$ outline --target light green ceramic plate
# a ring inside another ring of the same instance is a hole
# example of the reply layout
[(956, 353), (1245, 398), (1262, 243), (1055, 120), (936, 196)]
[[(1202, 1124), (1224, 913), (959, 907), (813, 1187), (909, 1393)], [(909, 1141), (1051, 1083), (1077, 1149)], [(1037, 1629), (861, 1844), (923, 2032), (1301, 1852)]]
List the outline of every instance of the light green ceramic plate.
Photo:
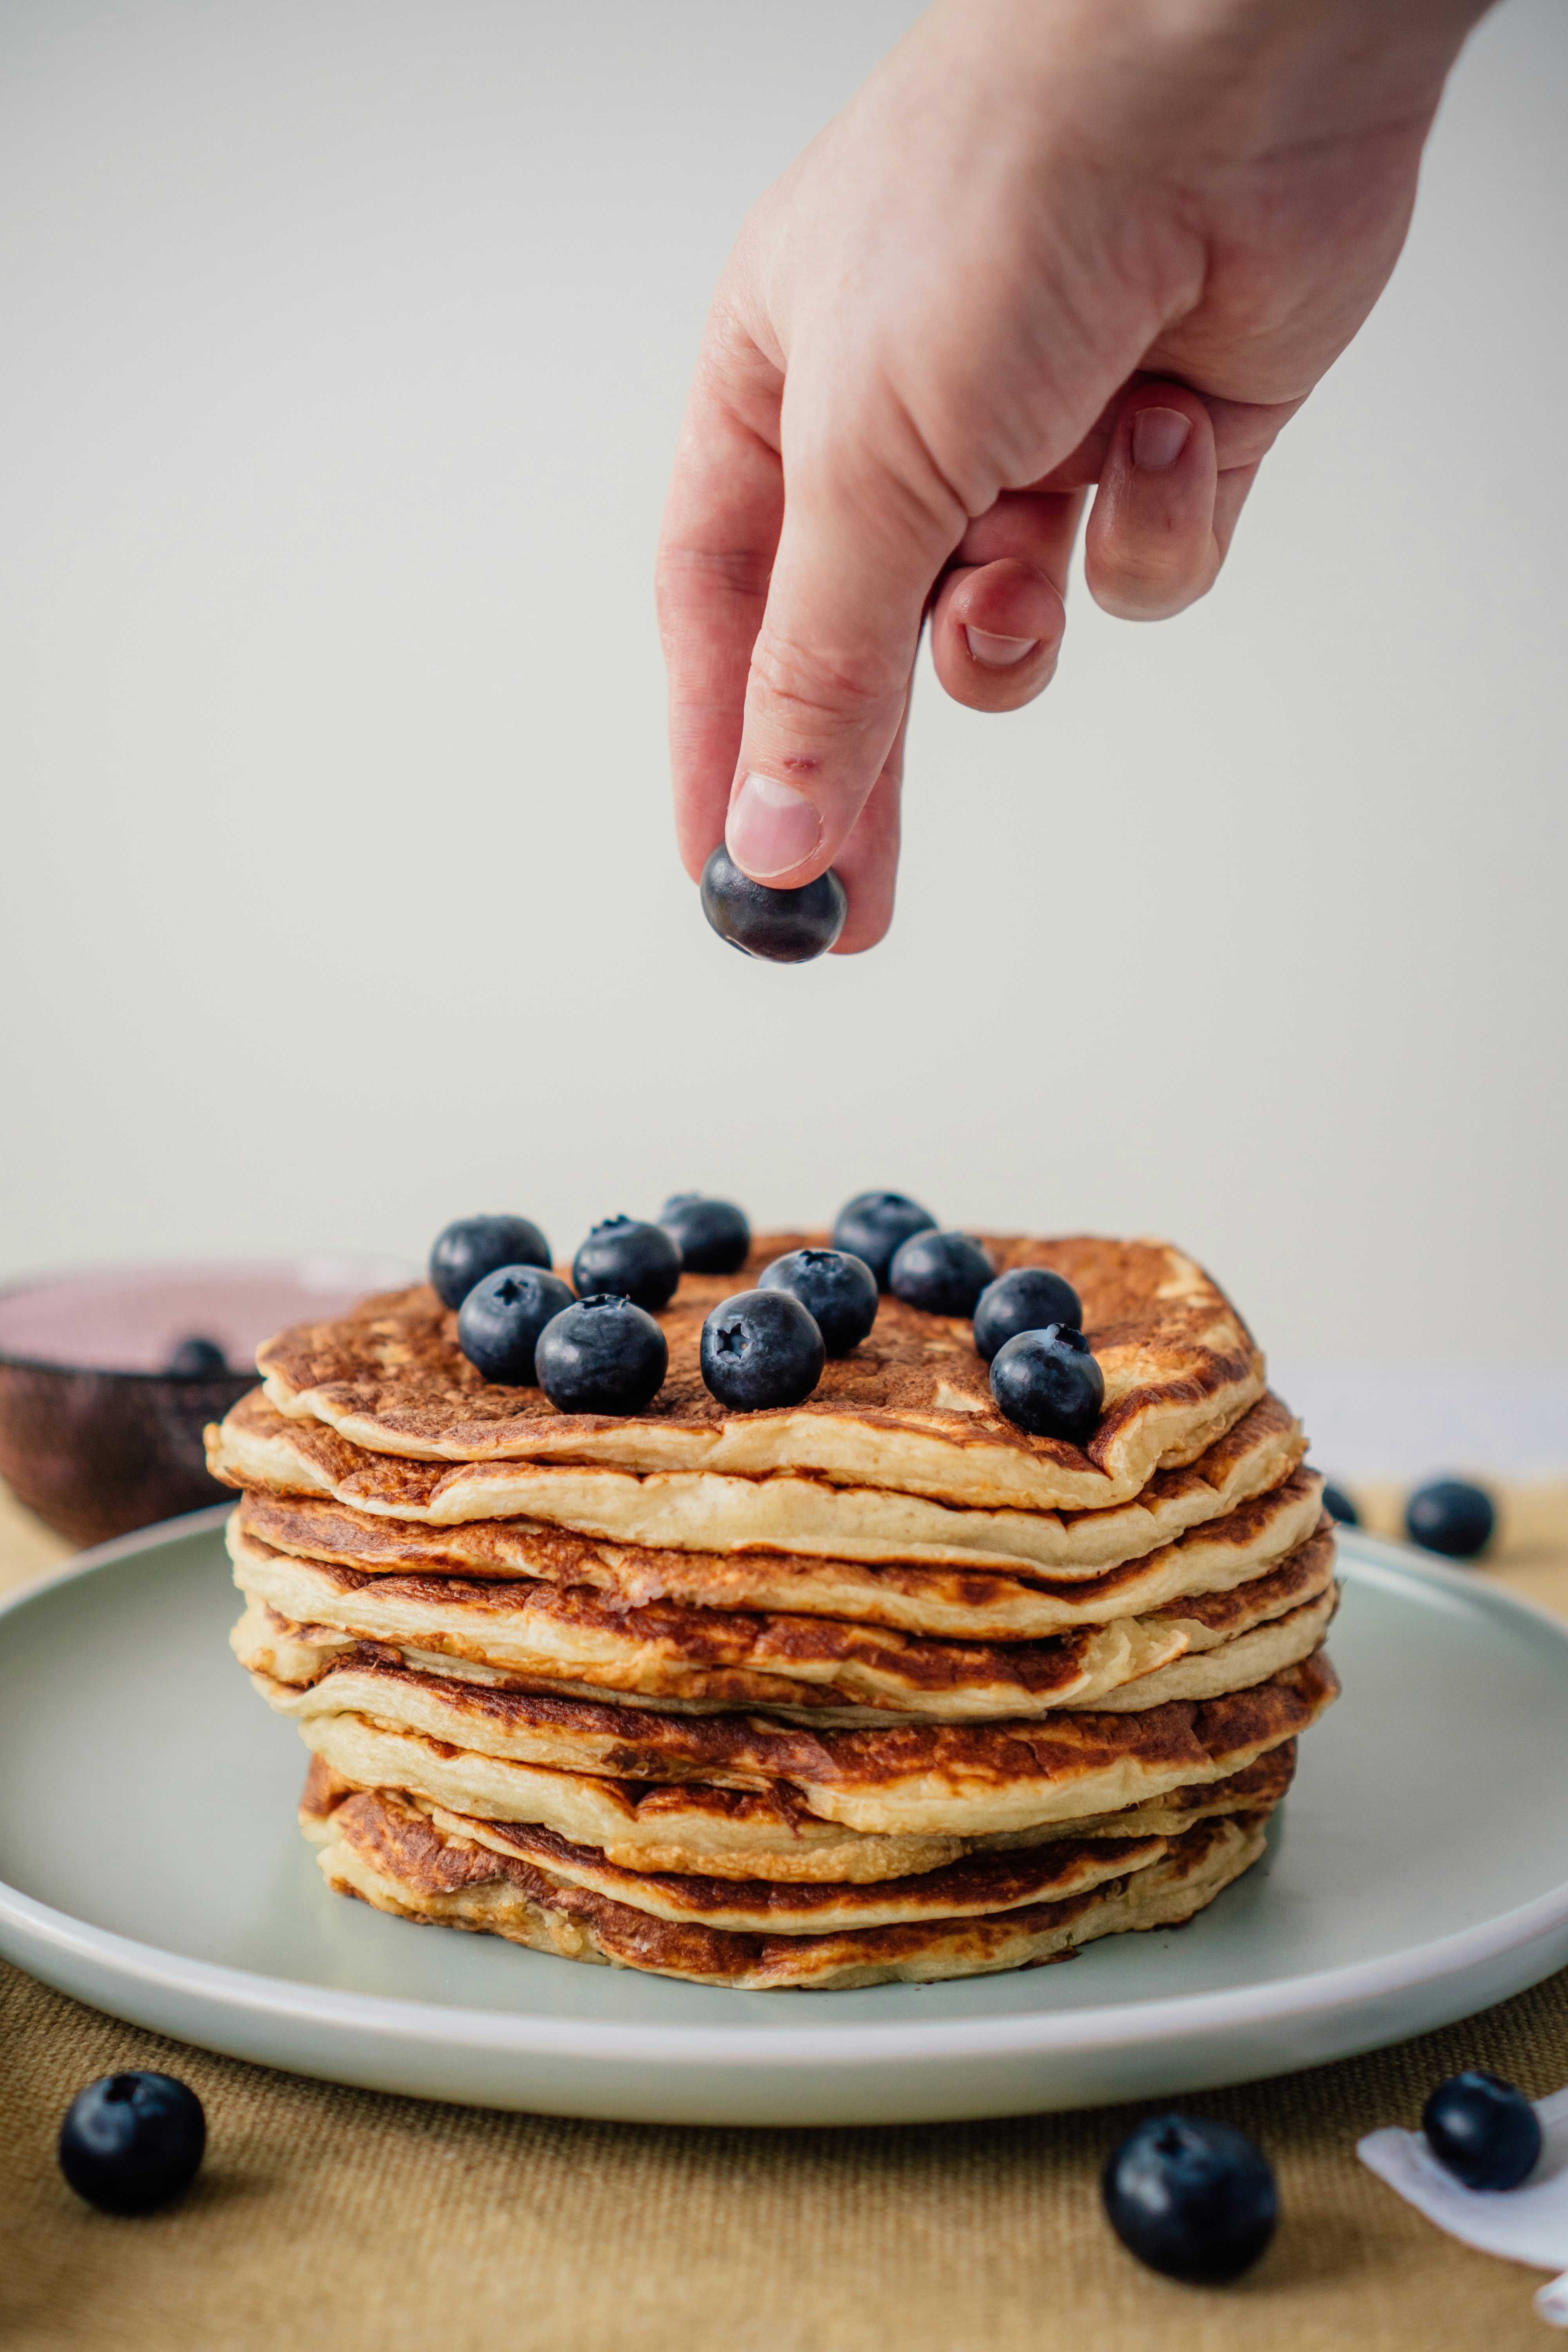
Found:
[(305, 1755), (296, 1735), (253, 1697), (225, 1643), (237, 1604), (218, 1533), (222, 1511), (150, 1531), (85, 1557), (0, 1607), (0, 1950), (36, 1975), (102, 2009), (197, 2043), (328, 2079), (478, 2104), (632, 2119), (761, 2124), (930, 2120), (1159, 2096), (1302, 2066), (1417, 2032), (1505, 1997), (1568, 1962), (1568, 1629), (1486, 1582), (1358, 1536), (1343, 1540), (1347, 1593), (1331, 1643), (1346, 1696), (1302, 1745), (1302, 1766), (1265, 1861), (1187, 1929), (1107, 1939), (1066, 1967), (922, 1988), (746, 1995), (561, 1961), (491, 1940), (413, 1927), (330, 1894), (293, 1822)]

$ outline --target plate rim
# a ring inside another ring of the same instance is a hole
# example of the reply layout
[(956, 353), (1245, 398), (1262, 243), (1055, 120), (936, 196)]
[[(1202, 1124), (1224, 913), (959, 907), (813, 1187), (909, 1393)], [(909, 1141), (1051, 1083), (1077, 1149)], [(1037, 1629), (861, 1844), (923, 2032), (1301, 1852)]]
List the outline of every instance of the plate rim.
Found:
[[(1484, 1966), (1568, 1925), (1568, 1881), (1489, 1920), (1383, 1957), (1253, 1985), (1079, 2008), (926, 2021), (850, 2019), (780, 2032), (772, 2026), (582, 2020), (436, 2003), (314, 1985), (194, 1958), (90, 1925), (0, 1880), (0, 1927), (123, 1978), (224, 2011), (409, 2043), (521, 2058), (617, 2060), (647, 2067), (767, 2066), (789, 2073), (830, 2063), (866, 2074), (909, 2062), (1082, 2054), (1124, 2049), (1155, 2037), (1164, 2043), (1200, 2042), (1222, 2028), (1237, 2033), (1384, 1999)], [(1432, 1587), (1544, 1630), (1568, 1652), (1568, 1622), (1504, 1587), (1477, 1585), (1473, 1571), (1448, 1568), (1397, 1543), (1342, 1528), (1341, 1542), (1368, 1581)], [(0, 1596), (0, 1622), (46, 1592), (175, 1540), (216, 1531), (234, 1507), (222, 1504), (144, 1528), (80, 1553)]]

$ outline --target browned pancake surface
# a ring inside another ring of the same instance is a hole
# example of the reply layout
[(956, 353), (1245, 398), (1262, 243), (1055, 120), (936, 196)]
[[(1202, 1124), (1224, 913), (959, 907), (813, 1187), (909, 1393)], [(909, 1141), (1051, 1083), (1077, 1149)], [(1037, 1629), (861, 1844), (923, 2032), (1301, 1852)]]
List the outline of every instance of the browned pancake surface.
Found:
[[(953, 1642), (818, 1617), (721, 1612), (660, 1601), (622, 1611), (590, 1588), (419, 1576), (379, 1576), (272, 1551), (230, 1526), (236, 1580), (253, 1605), (233, 1638), (243, 1661), (289, 1682), (314, 1680), (353, 1643), (368, 1662), (381, 1656), (419, 1670), (445, 1658), (481, 1670), (484, 1679), (525, 1687), (602, 1688), (691, 1706), (830, 1711), (851, 1722), (865, 1709), (956, 1719), (1032, 1715), (1057, 1705), (1092, 1706), (1120, 1685), (1135, 1693), (1144, 1678), (1191, 1651), (1207, 1651), (1299, 1608), (1332, 1583), (1335, 1553), (1331, 1526), (1274, 1569), (1228, 1594), (1178, 1603), (1167, 1611), (1016, 1643)], [(1317, 1635), (1303, 1626), (1294, 1646), (1235, 1678), (1244, 1682), (1313, 1645)]]
[[(692, 1575), (679, 1555), (710, 1564), (711, 1577), (742, 1554), (733, 1575), (756, 1579), (769, 1556), (808, 1561), (824, 1592), (834, 1588), (820, 1573), (823, 1561), (880, 1570), (889, 1565), (1020, 1572), (1058, 1580), (1100, 1576), (1281, 1486), (1298, 1465), (1306, 1444), (1295, 1417), (1275, 1397), (1264, 1396), (1190, 1465), (1157, 1473), (1133, 1500), (1098, 1511), (956, 1509), (923, 1497), (851, 1488), (797, 1474), (752, 1477), (695, 1472), (637, 1475), (589, 1465), (416, 1463), (362, 1447), (312, 1419), (285, 1415), (255, 1391), (206, 1433), (208, 1469), (222, 1482), (249, 1492), (331, 1502), (355, 1517), (337, 1522), (336, 1549), (373, 1568), (398, 1557), (488, 1574), (512, 1569), (565, 1582), (594, 1582), (644, 1597), (686, 1590), (704, 1601), (717, 1594), (681, 1584)], [(307, 1540), (264, 1535), (280, 1549), (311, 1549)], [(637, 1530), (650, 1518), (663, 1530), (650, 1543)], [(426, 1539), (410, 1530), (423, 1521), (443, 1531)], [(1237, 1527), (1250, 1542), (1257, 1517)], [(350, 1545), (351, 1526), (369, 1541)]]
[[(1174, 1591), (1226, 1589), (1271, 1559), (1282, 1558), (1319, 1526), (1321, 1480), (1298, 1469), (1275, 1487), (1168, 1546), (1087, 1580), (1040, 1578), (1027, 1583), (999, 1574), (763, 1553), (714, 1555), (622, 1545), (517, 1521), (468, 1521), (448, 1528), (379, 1517), (331, 1500), (248, 1490), (237, 1508), (239, 1535), (269, 1549), (380, 1576), (435, 1575), (510, 1582), (521, 1578), (594, 1590), (622, 1612), (662, 1601), (703, 1611), (816, 1613), (933, 1635), (1030, 1637), (1167, 1604)], [(1253, 1412), (1266, 1416), (1275, 1401), (1267, 1399)]]
[(501, 1936), (559, 1955), (692, 1979), (761, 1990), (792, 1986), (842, 1987), (907, 1978), (931, 1979), (1038, 1964), (1100, 1934), (1173, 1923), (1201, 1907), (1260, 1854), (1267, 1817), (1244, 1815), (1197, 1824), (1152, 1863), (1072, 1895), (1002, 1913), (815, 1934), (745, 1934), (659, 1918), (593, 1888), (570, 1884), (521, 1856), (502, 1855), (463, 1836), (456, 1818), (440, 1826), (395, 1797), (379, 1794), (349, 1798), (333, 1816), (321, 1862), (332, 1884), (383, 1908)]
[(823, 1237), (784, 1234), (759, 1239), (744, 1271), (731, 1278), (687, 1276), (659, 1318), (670, 1348), (669, 1375), (647, 1413), (624, 1419), (558, 1413), (540, 1391), (488, 1385), (456, 1347), (456, 1318), (426, 1286), (370, 1299), (344, 1318), (283, 1332), (258, 1354), (275, 1403), (316, 1416), (371, 1450), (449, 1462), (511, 1459), (599, 1461), (641, 1470), (705, 1465), (747, 1475), (776, 1468), (818, 1469), (828, 1476), (867, 1480), (866, 1463), (880, 1462), (876, 1483), (973, 1503), (1091, 1508), (1131, 1496), (1159, 1465), (1189, 1462), (1262, 1393), (1262, 1360), (1247, 1328), (1216, 1286), (1189, 1259), (1163, 1244), (1074, 1237), (1054, 1242), (988, 1236), (986, 1244), (998, 1269), (1047, 1265), (1073, 1282), (1084, 1302), (1087, 1334), (1106, 1378), (1106, 1409), (1086, 1449), (1019, 1431), (996, 1410), (966, 1322), (927, 1315), (884, 1296), (872, 1334), (846, 1358), (829, 1360), (816, 1391), (801, 1406), (743, 1415), (728, 1412), (703, 1386), (699, 1365), (700, 1327), (714, 1305), (749, 1286), (774, 1256)]
[(918, 1724), (871, 1729), (814, 1729), (738, 1714), (690, 1715), (493, 1687), (354, 1660), (300, 1689), (256, 1677), (271, 1705), (310, 1727), (310, 1719), (345, 1711), (417, 1736), (454, 1755), (650, 1783), (704, 1782), (784, 1795), (818, 1817), (879, 1832), (914, 1829), (972, 1834), (1119, 1808), (1168, 1789), (1225, 1778), (1308, 1727), (1338, 1694), (1338, 1681), (1321, 1649), (1260, 1683), (1209, 1700), (1174, 1700), (1130, 1714), (1094, 1710), (1000, 1724)]
[[(628, 1870), (748, 1882), (862, 1885), (925, 1874), (975, 1853), (1037, 1846), (1062, 1838), (1173, 1837), (1202, 1819), (1272, 1810), (1285, 1796), (1294, 1774), (1297, 1743), (1288, 1739), (1217, 1780), (1174, 1788), (1121, 1810), (973, 1836), (933, 1832), (883, 1836), (848, 1830), (805, 1814), (788, 1791), (742, 1792), (698, 1783), (662, 1787), (579, 1774), (537, 1771), (531, 1775), (526, 1809), (481, 1818), (552, 1830), (563, 1840)], [(299, 1809), (300, 1824), (314, 1840), (343, 1799), (369, 1789), (391, 1790), (427, 1810), (453, 1807), (438, 1787), (426, 1785), (443, 1777), (433, 1743), (375, 1735), (358, 1718), (341, 1717), (312, 1727), (331, 1747), (355, 1756), (354, 1769), (343, 1769), (313, 1752)], [(458, 1802), (456, 1809), (473, 1819), (475, 1808)], [(398, 1764), (412, 1768), (410, 1777), (397, 1778)]]

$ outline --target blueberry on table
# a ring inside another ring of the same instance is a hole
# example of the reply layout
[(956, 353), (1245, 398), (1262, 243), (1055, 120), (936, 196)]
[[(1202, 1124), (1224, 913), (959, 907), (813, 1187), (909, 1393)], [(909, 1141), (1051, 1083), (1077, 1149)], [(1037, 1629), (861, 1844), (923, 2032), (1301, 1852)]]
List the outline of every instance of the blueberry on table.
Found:
[(1220, 2284), (1239, 2276), (1263, 2253), (1275, 2230), (1279, 2200), (1272, 2169), (1260, 2151), (1242, 2132), (1217, 2121), (1172, 2115), (1146, 2120), (1113, 2152), (1102, 2177), (1102, 2196), (1112, 2228), (1127, 2249), (1148, 2267), (1166, 2276), (1198, 2284)]
[(755, 958), (792, 964), (812, 960), (831, 949), (843, 929), (848, 906), (843, 884), (831, 869), (799, 889), (775, 889), (744, 876), (721, 845), (709, 856), (700, 882), (701, 905), (709, 924), (727, 943)]
[(163, 2074), (137, 2070), (102, 2077), (79, 2092), (66, 2113), (58, 2141), (58, 2162), (68, 2182), (79, 2196), (103, 2211), (124, 2216), (147, 2213), (174, 2200), (190, 2186), (201, 2165), (205, 2145), (205, 2121), (200, 2100), (183, 2082)]
[(1003, 1413), (1015, 1424), (1036, 1435), (1063, 1439), (1081, 1446), (1092, 1433), (1103, 1404), (1104, 1377), (1081, 1332), (1069, 1326), (1047, 1326), (1045, 1329), (1021, 1332), (1005, 1343), (991, 1361), (990, 1384), (993, 1398)]
[(677, 1288), (681, 1272), (681, 1252), (661, 1225), (639, 1222), (619, 1215), (597, 1223), (579, 1249), (573, 1264), (573, 1282), (580, 1296), (616, 1291), (650, 1313), (666, 1305)]
[(1360, 1516), (1356, 1505), (1344, 1491), (1331, 1483), (1325, 1483), (1321, 1498), (1323, 1508), (1336, 1523), (1354, 1528), (1360, 1526)]
[(908, 1197), (891, 1192), (868, 1192), (854, 1197), (840, 1212), (833, 1228), (832, 1244), (836, 1250), (858, 1256), (869, 1266), (880, 1288), (887, 1289), (890, 1260), (900, 1244), (914, 1233), (936, 1229), (936, 1218)]
[(1476, 1558), (1490, 1540), (1496, 1524), (1495, 1507), (1488, 1493), (1475, 1485), (1457, 1480), (1436, 1480), (1422, 1486), (1410, 1496), (1405, 1514), (1405, 1530), (1412, 1543), (1448, 1558), (1466, 1559)]
[(546, 1325), (574, 1301), (568, 1285), (542, 1267), (519, 1265), (501, 1268), (485, 1277), (470, 1290), (458, 1312), (457, 1339), (463, 1354), (489, 1381), (506, 1386), (533, 1385), (535, 1381), (534, 1359), (538, 1341)]
[(562, 1412), (626, 1415), (642, 1412), (657, 1394), (668, 1370), (668, 1353), (665, 1335), (652, 1316), (621, 1293), (600, 1293), (579, 1299), (554, 1317), (541, 1333), (535, 1351), (535, 1380)]
[(980, 1358), (989, 1362), (1006, 1341), (1023, 1331), (1043, 1329), (1052, 1325), (1082, 1328), (1083, 1314), (1078, 1293), (1063, 1277), (1043, 1267), (1018, 1267), (995, 1277), (982, 1293), (973, 1309), (973, 1342)]
[(846, 1355), (870, 1332), (878, 1311), (879, 1296), (876, 1278), (863, 1259), (844, 1251), (810, 1248), (788, 1254), (770, 1263), (759, 1277), (759, 1287), (786, 1293), (799, 1302), (816, 1323), (828, 1357)]
[(230, 1371), (226, 1357), (221, 1345), (202, 1335), (191, 1335), (182, 1339), (171, 1351), (165, 1368), (167, 1374), (177, 1379), (208, 1379), (224, 1377)]
[(745, 1215), (733, 1203), (692, 1193), (679, 1193), (666, 1200), (658, 1222), (676, 1244), (685, 1271), (707, 1275), (729, 1275), (743, 1265), (751, 1246), (751, 1230)]
[(434, 1244), (429, 1264), (429, 1279), (442, 1301), (448, 1308), (458, 1309), (473, 1286), (498, 1269), (520, 1265), (549, 1267), (552, 1262), (549, 1245), (541, 1230), (528, 1219), (510, 1215), (481, 1215), (456, 1221), (446, 1227)]
[(934, 1315), (967, 1318), (972, 1316), (981, 1294), (994, 1280), (994, 1270), (984, 1249), (971, 1237), (958, 1231), (921, 1231), (902, 1242), (890, 1258), (888, 1288), (904, 1303)]
[(1523, 2184), (1542, 2154), (1542, 2130), (1535, 2108), (1521, 2091), (1488, 2070), (1468, 2070), (1441, 2084), (1427, 2098), (1421, 2121), (1431, 2153), (1467, 2189), (1509, 2191)]
[(725, 1301), (706, 1318), (700, 1338), (700, 1367), (705, 1385), (721, 1402), (739, 1412), (795, 1405), (807, 1398), (821, 1377), (826, 1357), (823, 1337), (813, 1317), (795, 1297), (779, 1288), (756, 1288)]

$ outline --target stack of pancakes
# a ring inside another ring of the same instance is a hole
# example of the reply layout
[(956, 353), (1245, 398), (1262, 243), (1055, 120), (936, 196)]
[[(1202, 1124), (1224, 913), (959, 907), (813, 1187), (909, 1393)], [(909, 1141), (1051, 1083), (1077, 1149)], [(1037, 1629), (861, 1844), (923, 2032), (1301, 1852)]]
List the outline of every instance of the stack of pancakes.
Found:
[(1321, 1643), (1335, 1603), (1333, 1536), (1295, 1418), (1266, 1388), (1262, 1357), (1224, 1295), (1191, 1260), (1160, 1243), (986, 1238), (996, 1268), (1048, 1265), (1077, 1288), (1106, 1398), (1088, 1448), (1026, 1434), (998, 1413), (968, 1326), (883, 1297), (873, 1332), (798, 1407), (734, 1413), (708, 1393), (698, 1369), (702, 1320), (774, 1257), (821, 1237), (767, 1237), (737, 1276), (686, 1276), (663, 1314), (670, 1371), (652, 1407), (637, 1417), (562, 1414), (536, 1390), (489, 1386), (457, 1349), (455, 1318), (427, 1287), (372, 1298), (342, 1320), (288, 1331), (259, 1351), (264, 1383), (208, 1435), (215, 1474), (244, 1491), (228, 1539), (246, 1608), (232, 1642), (262, 1696), (298, 1724), (312, 1757), (300, 1817), (331, 1885), (403, 1916), (493, 1933), (550, 1953), (750, 1989), (939, 1979), (1045, 1963), (1102, 1934), (1185, 1921), (1257, 1859), (1305, 1731), (1337, 1693)]

